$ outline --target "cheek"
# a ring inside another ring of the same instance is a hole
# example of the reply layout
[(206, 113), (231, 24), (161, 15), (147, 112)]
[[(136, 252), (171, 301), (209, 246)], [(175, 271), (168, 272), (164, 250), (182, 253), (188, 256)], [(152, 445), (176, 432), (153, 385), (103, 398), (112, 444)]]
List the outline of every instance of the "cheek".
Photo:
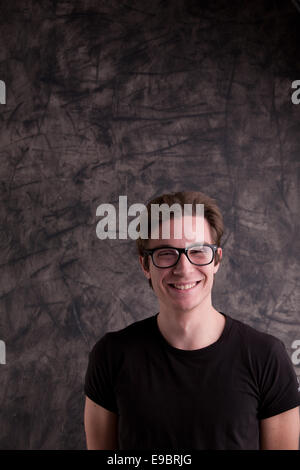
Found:
[(153, 285), (156, 285), (159, 281), (159, 277), (157, 272), (155, 271), (154, 270), (152, 266), (151, 265), (149, 272), (151, 281)]
[(163, 281), (164, 277), (165, 277), (165, 273), (164, 273), (160, 271), (155, 271), (154, 273), (153, 269), (150, 269), (151, 278), (152, 284), (159, 286), (160, 286)]
[(209, 269), (206, 269), (202, 271), (202, 275), (206, 276), (205, 277), (205, 281), (207, 282), (211, 282), (213, 278), (213, 270)]

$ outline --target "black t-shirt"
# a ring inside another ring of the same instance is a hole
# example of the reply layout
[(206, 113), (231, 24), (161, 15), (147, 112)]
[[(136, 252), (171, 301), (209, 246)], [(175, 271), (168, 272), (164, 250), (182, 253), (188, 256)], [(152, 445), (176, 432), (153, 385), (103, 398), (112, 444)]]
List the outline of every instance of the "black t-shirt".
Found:
[(182, 350), (169, 345), (157, 326), (157, 314), (132, 324), (122, 330), (105, 334), (95, 345), (90, 353), (84, 388), (85, 393), (91, 400), (105, 408), (118, 414), (119, 449), (127, 450), (188, 449), (202, 450), (259, 449), (259, 420), (278, 414), (300, 405), (300, 396), (297, 378), (283, 342), (271, 335), (261, 332), (227, 315), (224, 329), (219, 339), (211, 345), (198, 350)]

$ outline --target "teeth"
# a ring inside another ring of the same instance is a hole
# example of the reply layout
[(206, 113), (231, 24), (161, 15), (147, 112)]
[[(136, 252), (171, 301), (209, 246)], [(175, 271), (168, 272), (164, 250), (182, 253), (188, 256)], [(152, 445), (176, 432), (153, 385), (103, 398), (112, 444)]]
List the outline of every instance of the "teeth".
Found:
[(178, 284), (174, 284), (174, 286), (178, 289), (182, 290), (186, 290), (191, 288), (195, 286), (198, 283), (194, 282), (196, 283), (182, 285)]

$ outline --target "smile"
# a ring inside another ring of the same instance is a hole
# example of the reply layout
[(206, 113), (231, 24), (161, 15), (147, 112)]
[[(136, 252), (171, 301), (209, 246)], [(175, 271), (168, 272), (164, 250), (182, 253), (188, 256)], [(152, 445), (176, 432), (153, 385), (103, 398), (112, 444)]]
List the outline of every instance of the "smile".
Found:
[(170, 284), (168, 285), (174, 289), (183, 291), (190, 290), (196, 287), (201, 281), (194, 281), (196, 282), (185, 284), (176, 283), (172, 284)]

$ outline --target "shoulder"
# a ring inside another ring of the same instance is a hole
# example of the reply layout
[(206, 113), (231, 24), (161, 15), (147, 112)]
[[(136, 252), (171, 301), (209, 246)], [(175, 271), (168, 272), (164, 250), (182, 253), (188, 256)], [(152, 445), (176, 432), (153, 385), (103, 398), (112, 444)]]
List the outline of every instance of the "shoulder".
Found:
[(280, 376), (288, 377), (288, 380), (294, 380), (294, 374), (293, 367), (284, 343), (280, 339), (273, 335), (259, 330), (243, 322), (237, 320), (233, 320), (234, 329), (236, 334), (234, 335), (235, 339), (234, 345), (235, 351), (239, 350), (241, 354), (236, 354), (237, 357), (242, 357), (244, 364), (247, 364), (247, 369), (251, 372), (262, 390), (265, 383), (269, 383), (272, 381), (278, 381)]
[(241, 346), (251, 353), (252, 356), (256, 356), (261, 359), (268, 356), (272, 353), (281, 352), (285, 349), (284, 343), (280, 339), (275, 336), (271, 334), (257, 329), (242, 321), (232, 318), (232, 322), (234, 327), (234, 330)]
[(153, 328), (155, 324), (156, 319), (156, 315), (143, 319), (136, 321), (123, 328), (119, 330), (106, 332), (96, 343), (93, 348), (94, 353), (99, 353), (105, 350), (124, 350), (125, 347), (127, 351), (141, 344), (153, 337)]
[(257, 345), (265, 345), (269, 346), (280, 341), (278, 338), (273, 335), (266, 332), (260, 330), (252, 326), (245, 322), (232, 318), (233, 324), (238, 335), (244, 340), (255, 343)]

